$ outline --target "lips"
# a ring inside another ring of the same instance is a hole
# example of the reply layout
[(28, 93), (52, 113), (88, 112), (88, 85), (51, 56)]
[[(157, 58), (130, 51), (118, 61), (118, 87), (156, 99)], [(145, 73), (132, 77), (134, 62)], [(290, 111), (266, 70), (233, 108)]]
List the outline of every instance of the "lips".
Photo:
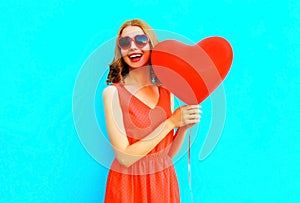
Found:
[(133, 62), (138, 62), (141, 58), (143, 55), (142, 53), (132, 53), (128, 55), (128, 56), (132, 63)]

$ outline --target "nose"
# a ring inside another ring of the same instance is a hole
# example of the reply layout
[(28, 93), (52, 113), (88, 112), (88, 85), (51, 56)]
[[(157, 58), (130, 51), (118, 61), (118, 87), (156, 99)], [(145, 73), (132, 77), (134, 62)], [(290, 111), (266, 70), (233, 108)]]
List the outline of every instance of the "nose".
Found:
[(137, 49), (137, 47), (134, 41), (135, 40), (131, 40), (129, 49)]

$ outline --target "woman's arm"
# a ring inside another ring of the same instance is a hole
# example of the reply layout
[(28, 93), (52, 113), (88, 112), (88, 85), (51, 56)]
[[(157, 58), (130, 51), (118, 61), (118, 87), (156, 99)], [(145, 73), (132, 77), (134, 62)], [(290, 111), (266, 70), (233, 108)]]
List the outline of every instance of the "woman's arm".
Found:
[(172, 129), (188, 125), (192, 125), (200, 121), (194, 114), (198, 111), (199, 105), (194, 105), (182, 107), (178, 109), (167, 119), (163, 122), (152, 132), (142, 139), (130, 145), (126, 135), (123, 121), (123, 117), (118, 95), (117, 88), (113, 86), (109, 86), (104, 90), (103, 95), (106, 124), (106, 125), (109, 138), (119, 163), (127, 167), (131, 166), (133, 164), (140, 159), (148, 154)]
[(135, 143), (130, 145), (125, 132), (122, 115), (122, 111), (120, 106), (119, 99), (116, 87), (110, 86), (104, 90), (103, 95), (106, 124), (108, 134), (117, 159), (119, 163), (127, 167), (133, 164), (140, 159), (145, 156), (175, 127), (176, 124), (169, 118), (158, 126), (156, 129), (144, 138), (139, 141)]

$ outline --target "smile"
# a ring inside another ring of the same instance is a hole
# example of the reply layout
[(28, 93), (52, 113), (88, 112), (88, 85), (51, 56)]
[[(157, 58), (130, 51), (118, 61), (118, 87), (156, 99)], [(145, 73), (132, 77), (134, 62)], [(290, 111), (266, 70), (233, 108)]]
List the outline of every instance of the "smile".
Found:
[(129, 59), (133, 62), (138, 62), (141, 58), (143, 55), (144, 54), (138, 53), (134, 53), (129, 55), (128, 54)]

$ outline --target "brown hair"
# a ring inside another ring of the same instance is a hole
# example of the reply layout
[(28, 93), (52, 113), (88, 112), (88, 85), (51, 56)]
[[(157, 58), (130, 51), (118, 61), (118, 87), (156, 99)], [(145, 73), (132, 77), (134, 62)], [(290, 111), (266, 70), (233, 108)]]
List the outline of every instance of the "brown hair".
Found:
[[(113, 60), (109, 66), (110, 70), (108, 74), (106, 82), (107, 84), (120, 82), (124, 76), (128, 74), (129, 72), (129, 68), (127, 64), (124, 61), (122, 57), (120, 49), (117, 44), (118, 39), (122, 33), (123, 29), (128, 26), (136, 26), (140, 27), (149, 38), (150, 46), (151, 50), (158, 42), (158, 40), (156, 35), (152, 28), (145, 22), (139, 19), (132, 19), (134, 20), (129, 20), (123, 23), (119, 29), (116, 40), (115, 53), (114, 59)], [(151, 67), (150, 72), (151, 70), (151, 75), (153, 75), (154, 80), (157, 81), (157, 79), (153, 72), (153, 70)]]

